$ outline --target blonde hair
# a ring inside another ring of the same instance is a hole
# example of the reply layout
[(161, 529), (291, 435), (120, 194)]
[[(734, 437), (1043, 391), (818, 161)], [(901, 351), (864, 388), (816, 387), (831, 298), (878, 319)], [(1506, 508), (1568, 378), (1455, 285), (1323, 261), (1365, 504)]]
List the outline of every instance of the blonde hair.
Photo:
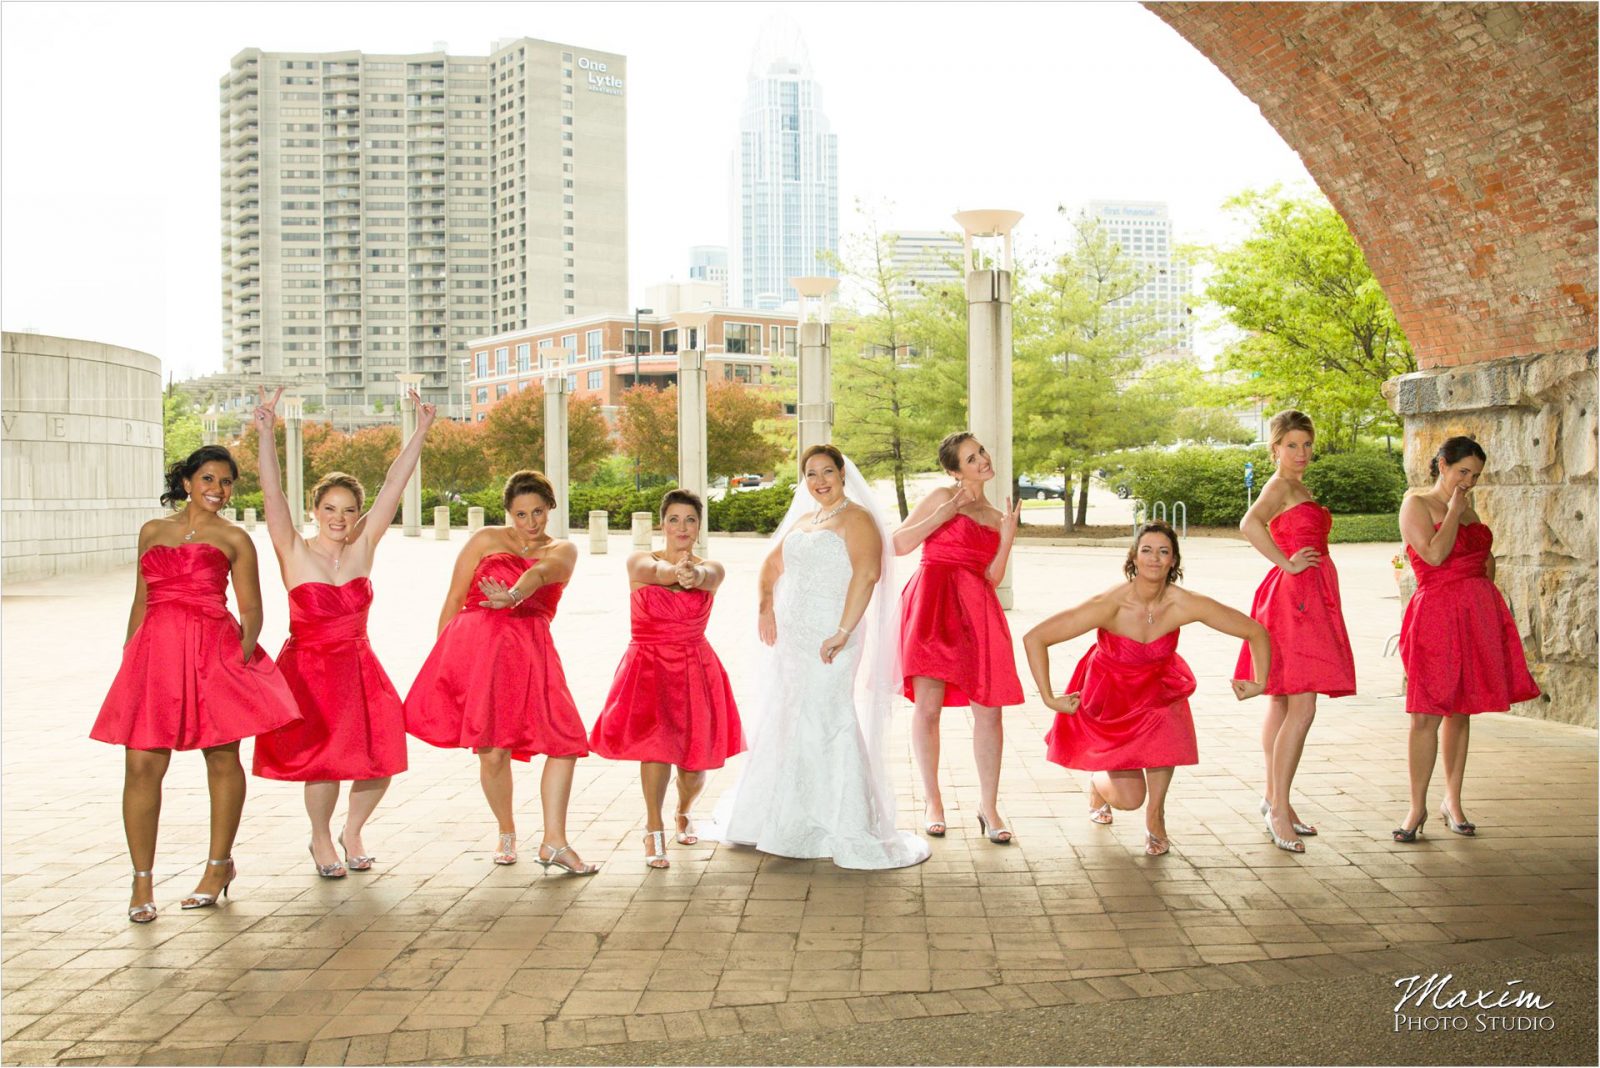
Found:
[(1289, 409), (1280, 412), (1273, 416), (1268, 425), (1268, 442), (1269, 452), (1277, 446), (1287, 434), (1293, 431), (1304, 431), (1315, 441), (1315, 430), (1311, 418), (1299, 410)]
[(312, 490), (312, 501), (313, 509), (320, 505), (322, 499), (332, 488), (344, 488), (353, 494), (356, 499), (357, 512), (361, 511), (364, 505), (365, 489), (360, 480), (354, 476), (343, 472), (335, 471), (327, 474), (316, 483)]

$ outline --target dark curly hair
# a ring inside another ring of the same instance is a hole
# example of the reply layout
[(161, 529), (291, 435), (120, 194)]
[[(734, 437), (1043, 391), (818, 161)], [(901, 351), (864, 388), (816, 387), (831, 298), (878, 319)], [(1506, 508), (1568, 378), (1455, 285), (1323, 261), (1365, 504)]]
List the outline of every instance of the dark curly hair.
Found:
[(1166, 580), (1169, 585), (1175, 583), (1182, 579), (1181, 553), (1177, 534), (1169, 524), (1161, 521), (1153, 521), (1142, 524), (1136, 531), (1126, 557), (1123, 570), (1127, 579), (1132, 582), (1137, 572), (1137, 554), (1140, 541), (1147, 534), (1159, 534), (1167, 538), (1172, 549), (1172, 566), (1169, 571)]
[(1486, 454), (1480, 445), (1470, 436), (1455, 436), (1444, 441), (1430, 462), (1430, 476), (1435, 479), (1439, 477), (1441, 462), (1447, 467), (1453, 465), (1470, 456), (1475, 457), (1486, 464)]
[(239, 471), (238, 466), (228, 449), (219, 445), (205, 445), (196, 450), (183, 460), (173, 464), (167, 471), (165, 477), (166, 490), (160, 495), (160, 502), (166, 506), (174, 506), (188, 500), (189, 495), (183, 484), (185, 480), (192, 479), (199, 469), (208, 462), (220, 462), (228, 464), (234, 479), (238, 479)]

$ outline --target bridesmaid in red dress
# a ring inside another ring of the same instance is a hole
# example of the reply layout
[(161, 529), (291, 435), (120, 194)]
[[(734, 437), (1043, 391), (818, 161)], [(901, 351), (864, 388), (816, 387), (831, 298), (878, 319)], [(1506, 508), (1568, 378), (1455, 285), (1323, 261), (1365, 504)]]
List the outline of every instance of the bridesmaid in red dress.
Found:
[(702, 523), (703, 501), (693, 492), (673, 488), (663, 496), (659, 512), (667, 546), (663, 552), (634, 552), (628, 561), (632, 639), (617, 670), (603, 710), (588, 738), (593, 751), (609, 759), (639, 761), (646, 811), (646, 867), (668, 868), (662, 809), (672, 768), (677, 768), (676, 842), (689, 846), (698, 842), (691, 813), (707, 772), (745, 749), (738, 713), (727, 674), (704, 634), (716, 592), (724, 577), (723, 565), (692, 554)]
[[(1248, 642), (1258, 668), (1253, 680), (1234, 679), (1230, 685), (1240, 701), (1262, 693), (1272, 659), (1267, 629), (1238, 611), (1176, 585), (1182, 574), (1177, 535), (1167, 523), (1155, 522), (1141, 525), (1123, 566), (1127, 581), (1039, 624), (1023, 637), (1030, 668), (1044, 703), (1058, 713), (1046, 739), (1048, 760), (1065, 767), (1091, 772), (1089, 799), (1091, 821), (1110, 825), (1113, 809), (1133, 810), (1146, 803), (1146, 855), (1161, 856), (1170, 849), (1163, 809), (1175, 767), (1198, 763), (1195, 733), (1187, 698), (1195, 691), (1195, 677), (1177, 652), (1179, 628), (1194, 621)], [(1096, 642), (1078, 664), (1065, 694), (1056, 697), (1050, 678), (1049, 648), (1091, 630), (1096, 629)]]
[[(1269, 833), (1279, 849), (1304, 853), (1303, 837), (1317, 834), (1316, 828), (1301, 821), (1290, 800), (1290, 790), (1316, 710), (1317, 694), (1340, 698), (1356, 692), (1353, 656), (1342, 615), (1338, 577), (1326, 545), (1332, 515), (1313, 500), (1302, 479), (1313, 453), (1314, 427), (1308, 415), (1288, 409), (1275, 415), (1269, 424), (1269, 444), (1277, 469), (1241, 522), (1240, 530), (1255, 548), (1274, 565), (1256, 592), (1250, 615), (1268, 629), (1275, 652), (1264, 691), (1271, 697), (1262, 736), (1266, 767), (1266, 794), (1259, 807)], [(1235, 672), (1236, 678), (1253, 676), (1251, 650), (1243, 648)]]
[[(262, 614), (256, 554), (249, 536), (219, 515), (231, 497), (239, 469), (227, 449), (209, 444), (168, 470), (162, 504), (188, 503), (178, 513), (145, 523), (139, 533), (137, 580), (120, 667), (90, 733), (94, 739), (125, 747), (123, 818), (134, 871), (129, 921), (145, 924), (156, 919), (153, 872), (163, 781), (173, 750), (203, 750), (211, 802), (210, 852), (197, 889), (180, 904), (185, 910), (212, 906), (234, 880), (237, 870), (231, 856), (246, 793), (246, 780), (239, 758), (239, 741), (277, 728), (299, 717), (292, 694), (270, 657), (257, 646)], [(226, 594), (230, 574), (243, 626), (227, 611)]]
[(983, 486), (995, 477), (988, 452), (971, 432), (948, 434), (939, 447), (940, 465), (957, 480), (953, 486), (936, 488), (922, 500), (893, 534), (894, 552), (904, 556), (922, 544), (921, 561), (902, 593), (900, 643), (905, 696), (916, 704), (912, 738), (926, 798), (925, 829), (931, 837), (944, 837), (946, 824), (938, 776), (941, 708), (970, 706), (973, 717), (973, 746), (980, 790), (977, 813), (980, 830), (993, 844), (1008, 845), (1014, 836), (999, 815), (997, 799), (1003, 740), (1000, 706), (1021, 704), (1023, 697), (1007, 622), (994, 590), (1005, 574), (1021, 508), (1009, 500), (1004, 512), (987, 503)]
[[(252, 772), (261, 777), (304, 783), (304, 801), (311, 825), (310, 851), (318, 876), (343, 879), (348, 871), (369, 871), (375, 858), (365, 854), (362, 830), (396, 774), (407, 768), (403, 706), (394, 687), (371, 649), (365, 628), (374, 593), (369, 577), (379, 540), (388, 531), (436, 411), (412, 390), (408, 400), (418, 408), (419, 428), (393, 462), (370, 512), (361, 515), (366, 491), (358, 479), (339, 472), (328, 473), (311, 491), (317, 535), (306, 540), (281, 488), (274, 429), (281, 387), (268, 402), (263, 389), (255, 412), (266, 522), (290, 601), (290, 635), (277, 661), (299, 704), (302, 720), (257, 739)], [(343, 780), (352, 782), (346, 823), (335, 844), (330, 827)]]
[(480, 782), (498, 825), (499, 839), (493, 862), (505, 865), (517, 862), (511, 759), (528, 761), (538, 753), (546, 756), (541, 778), (543, 837), (536, 860), (547, 872), (551, 864), (570, 874), (591, 875), (600, 869), (581, 860), (567, 841), (566, 818), (576, 760), (588, 753), (585, 733), (550, 634), (550, 624), (576, 562), (576, 546), (545, 533), (549, 514), (557, 505), (552, 484), (539, 472), (524, 469), (508, 478), (503, 494), (507, 525), (482, 529), (468, 539), (457, 559), (439, 621), (438, 639), (405, 700), (406, 730), (415, 737), (440, 748), (472, 748), (480, 758)]
[(1465, 818), (1461, 798), (1472, 714), (1507, 711), (1512, 703), (1535, 699), (1541, 692), (1529, 672), (1516, 623), (1494, 581), (1493, 533), (1479, 518), (1468, 497), (1487, 461), (1483, 449), (1469, 437), (1454, 437), (1445, 441), (1431, 463), (1432, 487), (1409, 494), (1400, 509), (1400, 527), (1418, 584), (1403, 618), (1399, 649), (1407, 674), (1406, 710), (1412, 715), (1409, 737), (1410, 809), (1403, 823), (1391, 833), (1396, 842), (1415, 842), (1428, 815), (1427, 790), (1442, 742), (1446, 786), (1440, 815), (1452, 833), (1474, 836), (1476, 826)]

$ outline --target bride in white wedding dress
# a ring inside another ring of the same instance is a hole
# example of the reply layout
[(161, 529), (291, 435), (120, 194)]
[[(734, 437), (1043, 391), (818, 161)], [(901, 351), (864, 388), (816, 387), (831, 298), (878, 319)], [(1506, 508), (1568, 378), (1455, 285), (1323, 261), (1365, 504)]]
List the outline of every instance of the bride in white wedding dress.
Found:
[[(832, 445), (811, 447), (803, 458), (804, 479), (761, 572), (760, 638), (772, 649), (764, 655), (757, 697), (744, 716), (749, 748), (741, 778), (717, 807), (717, 822), (721, 840), (792, 858), (828, 858), (844, 869), (890, 869), (921, 863), (930, 853), (922, 838), (895, 830), (895, 803), (883, 763), (891, 701), (901, 685), (897, 668), (897, 603), (892, 590), (892, 549), (882, 520), (858, 471)], [(864, 658), (868, 667), (865, 692), (857, 696), (857, 674)]]

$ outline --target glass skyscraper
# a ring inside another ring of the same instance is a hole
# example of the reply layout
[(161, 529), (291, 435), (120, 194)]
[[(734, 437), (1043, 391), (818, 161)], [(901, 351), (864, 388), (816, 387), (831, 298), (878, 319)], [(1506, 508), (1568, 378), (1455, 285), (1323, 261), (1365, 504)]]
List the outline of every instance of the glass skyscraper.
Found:
[(737, 306), (769, 309), (798, 298), (788, 282), (791, 277), (837, 273), (818, 253), (838, 251), (837, 141), (823, 110), (821, 88), (814, 79), (797, 34), (779, 45), (769, 35), (753, 64), (732, 165), (733, 213), (729, 254), (729, 296)]

